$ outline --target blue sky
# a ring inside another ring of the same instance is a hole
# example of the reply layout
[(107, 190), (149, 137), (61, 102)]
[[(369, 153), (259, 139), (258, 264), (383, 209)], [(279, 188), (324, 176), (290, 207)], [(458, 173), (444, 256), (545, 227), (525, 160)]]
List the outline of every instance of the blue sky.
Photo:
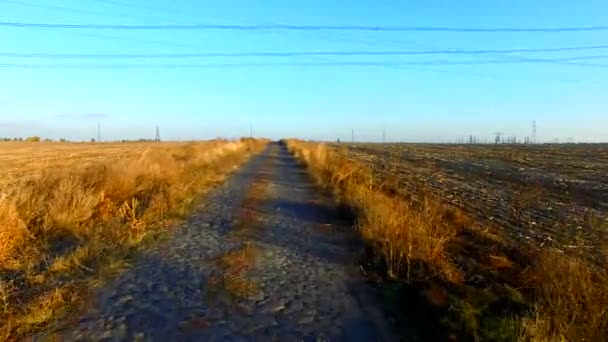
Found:
[[(14, 64), (164, 64), (289, 63), (339, 61), (399, 62), (454, 61), (509, 58), (504, 55), (464, 56), (289, 57), (154, 59), (59, 59), (0, 57), (0, 114), (0, 136), (37, 136), (88, 140), (96, 136), (97, 122), (101, 122), (103, 139), (152, 138), (158, 125), (163, 139), (199, 139), (248, 135), (251, 121), (255, 135), (276, 138), (292, 136), (310, 139), (349, 140), (354, 128), (356, 140), (379, 141), (384, 127), (389, 141), (455, 141), (470, 133), (489, 140), (497, 130), (521, 138), (530, 133), (532, 120), (537, 120), (539, 140), (568, 139), (579, 141), (608, 141), (608, 114), (606, 108), (608, 67), (537, 63), (412, 66), (331, 66), (319, 67), (287, 66), (127, 69), (26, 69)], [(96, 24), (255, 24), (493, 27), (545, 27), (594, 26), (608, 24), (608, 2), (602, 0), (574, 1), (517, 0), (475, 1), (252, 1), (68, 0), (0, 0), (0, 22)], [(328, 51), (376, 51), (399, 50), (549, 48), (608, 44), (608, 31), (544, 33), (511, 33), (308, 31), (229, 31), (209, 30), (144, 31), (40, 29), (0, 27), (0, 53), (113, 54), (215, 52)], [(512, 54), (532, 58), (556, 58), (608, 54), (608, 49), (594, 51)], [(608, 61), (600, 59), (589, 62), (608, 65)]]

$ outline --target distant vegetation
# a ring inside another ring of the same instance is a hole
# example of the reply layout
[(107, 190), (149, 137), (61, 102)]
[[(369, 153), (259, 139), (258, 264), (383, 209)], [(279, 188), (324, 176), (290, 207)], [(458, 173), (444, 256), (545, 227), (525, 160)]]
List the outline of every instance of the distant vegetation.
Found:
[[(36, 142), (42, 142), (40, 141), (49, 142), (53, 142), (54, 140), (50, 138), (44, 138), (44, 139), (38, 136), (31, 136), (24, 139), (21, 137), (10, 138), (6, 137), (4, 138), (0, 138), (0, 141), (8, 142), (13, 141), (17, 141)], [(60, 139), (59, 141), (63, 142), (67, 142), (67, 140), (65, 139)]]
[[(40, 141), (49, 142), (61, 142), (63, 143), (70, 142), (70, 140), (63, 138), (58, 139), (46, 138), (42, 138), (38, 136), (33, 136), (25, 138), (19, 137), (10, 138), (8, 137), (0, 138), (0, 142), (20, 141), (33, 142), (42, 142)], [(125, 143), (140, 142), (154, 142), (154, 140), (152, 139), (138, 138), (140, 139), (125, 139), (109, 141), (103, 141), (106, 142), (114, 143), (119, 142)], [(88, 142), (97, 142), (95, 138), (91, 138)]]

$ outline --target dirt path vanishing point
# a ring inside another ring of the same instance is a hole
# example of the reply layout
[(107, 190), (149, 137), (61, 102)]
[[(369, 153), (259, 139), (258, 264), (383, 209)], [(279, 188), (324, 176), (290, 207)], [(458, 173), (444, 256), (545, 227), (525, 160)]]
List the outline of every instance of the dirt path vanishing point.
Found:
[(339, 219), (339, 213), (311, 182), (304, 171), (281, 143), (272, 143), (265, 152), (254, 158), (221, 187), (215, 190), (187, 221), (166, 240), (146, 251), (130, 270), (97, 292), (89, 308), (59, 328), (37, 336), (35, 341), (57, 336), (60, 340), (154, 341), (269, 340), (289, 341), (312, 340), (384, 341), (394, 339), (370, 287), (360, 274), (357, 263), (357, 240), (350, 223)]

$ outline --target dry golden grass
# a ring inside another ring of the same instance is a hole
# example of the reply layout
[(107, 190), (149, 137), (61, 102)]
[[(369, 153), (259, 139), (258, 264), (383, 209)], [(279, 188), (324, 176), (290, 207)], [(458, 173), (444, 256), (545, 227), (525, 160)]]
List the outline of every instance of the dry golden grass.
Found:
[[(387, 192), (373, 179), (372, 172), (362, 163), (348, 159), (336, 149), (318, 144), (287, 140), (288, 147), (305, 164), (319, 183), (327, 187), (357, 211), (357, 222), (361, 235), (373, 249), (374, 258), (381, 256), (380, 270), (389, 278), (431, 287), (429, 302), (445, 302), (445, 297), (449, 298), (449, 315), (456, 315), (459, 334), (475, 340), (598, 341), (608, 336), (608, 273), (604, 259), (595, 261), (548, 248), (540, 249), (522, 245), (501, 246), (500, 234), (470, 230), (470, 219), (460, 211), (441, 204), (420, 193), (399, 196)], [(484, 285), (476, 287), (462, 282), (470, 276), (467, 272), (481, 273)], [(462, 258), (471, 258), (474, 267), (462, 268)], [(508, 255), (493, 252), (510, 251)]]
[(0, 147), (0, 157), (2, 161), (0, 168), (0, 185), (10, 182), (39, 174), (54, 169), (65, 169), (75, 165), (91, 164), (102, 161), (128, 159), (139, 155), (146, 150), (151, 149), (158, 151), (167, 150), (187, 145), (185, 142), (171, 142), (156, 144), (139, 142), (127, 143), (85, 143), (33, 142), (1, 142)]
[(219, 272), (210, 279), (210, 284), (214, 288), (214, 292), (227, 294), (231, 297), (237, 299), (245, 298), (255, 293), (258, 289), (257, 284), (253, 281), (247, 278), (245, 274), (250, 267), (255, 263), (256, 249), (252, 244), (245, 242), (241, 247), (222, 255), (218, 261)]
[(605, 339), (608, 335), (608, 272), (605, 266), (599, 266), (584, 260), (577, 256), (570, 256), (556, 250), (548, 249), (540, 252), (532, 267), (523, 274), (522, 281), (531, 288), (535, 306), (533, 316), (524, 318), (523, 327), (524, 338), (534, 340), (599, 341)]
[(20, 336), (51, 322), (78, 304), (81, 291), (73, 290), (70, 296), (63, 296), (64, 288), (82, 289), (94, 282), (99, 283), (110, 274), (124, 270), (126, 258), (137, 248), (184, 215), (195, 199), (203, 192), (219, 182), (230, 172), (239, 166), (250, 154), (261, 150), (266, 145), (265, 141), (245, 139), (237, 142), (215, 141), (208, 142), (171, 144), (125, 145), (117, 149), (98, 145), (80, 144), (81, 155), (88, 156), (86, 149), (99, 149), (100, 158), (95, 160), (77, 157), (55, 162), (52, 167), (42, 169), (37, 165), (31, 167), (27, 178), (12, 179), (0, 188), (0, 295), (1, 299), (0, 326), (7, 336)]
[(292, 141), (288, 141), (288, 146), (309, 168), (320, 183), (328, 187), (342, 199), (359, 212), (357, 224), (362, 235), (374, 248), (382, 258), (389, 276), (395, 278), (403, 276), (409, 277), (412, 271), (427, 275), (437, 275), (456, 280), (460, 278), (459, 271), (446, 256), (446, 245), (456, 234), (460, 227), (449, 219), (458, 214), (449, 208), (441, 206), (425, 198), (414, 201), (400, 200), (389, 196), (378, 190), (370, 172), (362, 165), (330, 150), (324, 145)]

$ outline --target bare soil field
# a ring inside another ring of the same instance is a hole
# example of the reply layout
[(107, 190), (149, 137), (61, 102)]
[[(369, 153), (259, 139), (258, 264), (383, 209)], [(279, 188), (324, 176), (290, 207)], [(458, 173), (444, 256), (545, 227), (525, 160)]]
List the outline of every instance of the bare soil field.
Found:
[(385, 291), (386, 303), (399, 326), (412, 322), (425, 328), (429, 340), (545, 341), (587, 341), (604, 340), (608, 333), (608, 294), (606, 201), (608, 180), (605, 171), (608, 165), (606, 145), (545, 145), (523, 146), (392, 144), (325, 144), (290, 140), (286, 142), (319, 183), (334, 194), (336, 199), (353, 210), (356, 216), (356, 227), (366, 243), (366, 253), (361, 264), (362, 271)]
[(516, 241), (545, 245), (549, 244), (559, 248), (587, 250), (598, 247), (607, 238), (605, 226), (608, 218), (608, 145), (437, 145), (415, 144), (352, 144), (344, 149), (349, 157), (367, 164), (386, 189), (402, 195), (407, 195), (430, 192), (442, 201), (450, 203), (464, 210), (475, 218), (474, 223), (483, 228), (494, 228)]

